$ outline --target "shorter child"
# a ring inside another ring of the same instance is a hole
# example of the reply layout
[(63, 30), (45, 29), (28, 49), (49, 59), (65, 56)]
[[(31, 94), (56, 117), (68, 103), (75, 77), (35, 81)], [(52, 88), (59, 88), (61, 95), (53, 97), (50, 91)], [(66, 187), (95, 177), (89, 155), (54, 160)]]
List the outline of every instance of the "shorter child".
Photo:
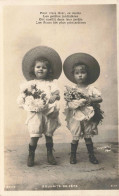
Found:
[(87, 54), (83, 53), (77, 53), (70, 56), (65, 60), (64, 65), (64, 72), (66, 76), (71, 82), (76, 83), (76, 85), (71, 88), (67, 87), (66, 88), (64, 95), (64, 97), (66, 101), (66, 107), (65, 111), (67, 126), (71, 133), (72, 133), (73, 139), (71, 145), (71, 152), (70, 163), (73, 164), (77, 163), (76, 159), (76, 154), (78, 143), (80, 138), (84, 138), (85, 140), (89, 155), (89, 159), (91, 163), (96, 164), (98, 164), (98, 161), (94, 155), (93, 144), (92, 139), (91, 139), (93, 136), (98, 134), (98, 130), (97, 128), (98, 124), (102, 121), (103, 117), (103, 113), (100, 107), (99, 103), (102, 102), (101, 93), (93, 86), (88, 85), (96, 81), (99, 76), (100, 70), (100, 68), (98, 62), (91, 56)]
[(28, 160), (27, 161), (27, 165), (30, 167), (34, 165), (35, 150), (37, 146), (37, 142), (43, 133), (45, 135), (47, 151), (47, 159), (49, 164), (55, 165), (56, 161), (53, 155), (53, 139), (52, 137), (55, 130), (60, 126), (59, 119), (59, 105), (58, 101), (60, 98), (59, 89), (54, 79), (58, 79), (61, 73), (62, 69), (62, 65), (61, 60), (58, 54), (53, 49), (43, 46), (39, 46), (27, 52), (23, 59), (22, 66), (23, 73), (25, 77), (28, 81), (21, 86), (21, 92), (18, 98), (18, 102), (19, 106), (26, 110), (28, 114), (28, 117), (26, 121), (30, 135), (29, 152)]

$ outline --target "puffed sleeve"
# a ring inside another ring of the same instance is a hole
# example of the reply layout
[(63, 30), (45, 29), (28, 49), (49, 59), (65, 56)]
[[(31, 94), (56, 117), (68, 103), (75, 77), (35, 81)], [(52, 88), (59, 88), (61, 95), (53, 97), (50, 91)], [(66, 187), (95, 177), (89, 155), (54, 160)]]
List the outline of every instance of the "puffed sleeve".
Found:
[(57, 100), (61, 99), (60, 98), (60, 90), (58, 86), (57, 80), (54, 80), (51, 85), (51, 93), (52, 95), (56, 95), (57, 96)]
[(101, 97), (101, 91), (95, 87), (93, 86), (92, 85), (89, 89), (89, 95), (95, 97)]
[(59, 91), (60, 90), (58, 86), (57, 80), (54, 80), (51, 85), (51, 93), (52, 93), (58, 90)]

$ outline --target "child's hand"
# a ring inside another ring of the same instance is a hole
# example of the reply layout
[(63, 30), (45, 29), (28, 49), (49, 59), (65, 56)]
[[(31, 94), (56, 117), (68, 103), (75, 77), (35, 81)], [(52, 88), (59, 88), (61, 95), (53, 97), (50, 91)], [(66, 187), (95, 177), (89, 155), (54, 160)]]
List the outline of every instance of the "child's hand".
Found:
[(81, 107), (86, 105), (87, 101), (86, 99), (80, 99), (79, 102), (79, 106)]
[(90, 105), (94, 103), (101, 103), (102, 102), (102, 98), (99, 96), (97, 97), (89, 97), (87, 103)]
[(60, 100), (60, 98), (59, 91), (57, 89), (56, 91), (52, 93), (50, 98), (49, 103), (51, 103), (51, 104), (55, 102), (56, 100)]
[(51, 96), (49, 100), (50, 105), (51, 104), (55, 102), (57, 98), (57, 95), (51, 95)]
[(88, 97), (87, 102), (88, 105), (91, 105), (92, 103), (92, 98), (90, 97)]

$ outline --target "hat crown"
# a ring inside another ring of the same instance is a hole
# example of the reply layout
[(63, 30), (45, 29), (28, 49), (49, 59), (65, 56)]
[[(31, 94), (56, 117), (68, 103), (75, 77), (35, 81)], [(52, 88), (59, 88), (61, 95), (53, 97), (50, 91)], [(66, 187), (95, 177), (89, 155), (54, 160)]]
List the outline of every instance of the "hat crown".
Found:
[(89, 77), (88, 83), (90, 84), (95, 82), (98, 78), (100, 74), (100, 68), (99, 64), (96, 59), (92, 56), (88, 54), (84, 53), (77, 53), (73, 54), (67, 57), (65, 61), (64, 60), (63, 69), (66, 76), (71, 82), (76, 83), (76, 82), (73, 76), (72, 71), (74, 65), (80, 63), (78, 64), (86, 65), (88, 70), (88, 79)]
[(53, 79), (58, 79), (61, 74), (62, 70), (62, 62), (60, 57), (58, 53), (53, 49), (49, 47), (45, 46), (38, 46), (34, 48), (33, 48), (27, 52), (23, 58), (22, 63), (22, 69), (24, 77), (28, 80), (30, 80), (34, 79), (35, 76), (32, 76), (30, 73), (34, 64), (35, 60), (42, 58), (43, 59), (47, 59), (51, 66), (53, 71)]

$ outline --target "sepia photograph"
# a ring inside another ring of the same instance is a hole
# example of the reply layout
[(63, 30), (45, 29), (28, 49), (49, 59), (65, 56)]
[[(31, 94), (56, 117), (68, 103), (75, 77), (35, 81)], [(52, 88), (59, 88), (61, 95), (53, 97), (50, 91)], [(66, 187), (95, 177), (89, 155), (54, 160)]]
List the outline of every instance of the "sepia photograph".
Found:
[[(2, 86), (1, 107), (1, 151), (2, 155), (1, 180), (3, 176), (0, 195), (9, 195), (22, 192), (27, 194), (36, 193), (45, 195), (50, 194), (52, 195), (64, 191), (60, 194), (80, 194), (80, 191), (107, 191), (111, 194), (112, 190), (116, 196), (115, 191), (119, 191), (118, 134), (118, 55), (117, 19), (118, 4), (114, 1), (107, 3), (82, 3), (82, 1), (72, 1), (65, 3), (59, 1), (50, 3), (37, 1), (33, 3), (33, 1), (14, 3), (7, 3), (1, 6), (1, 26), (2, 30), (1, 59), (1, 82)], [(99, 195), (94, 193), (91, 195)]]

